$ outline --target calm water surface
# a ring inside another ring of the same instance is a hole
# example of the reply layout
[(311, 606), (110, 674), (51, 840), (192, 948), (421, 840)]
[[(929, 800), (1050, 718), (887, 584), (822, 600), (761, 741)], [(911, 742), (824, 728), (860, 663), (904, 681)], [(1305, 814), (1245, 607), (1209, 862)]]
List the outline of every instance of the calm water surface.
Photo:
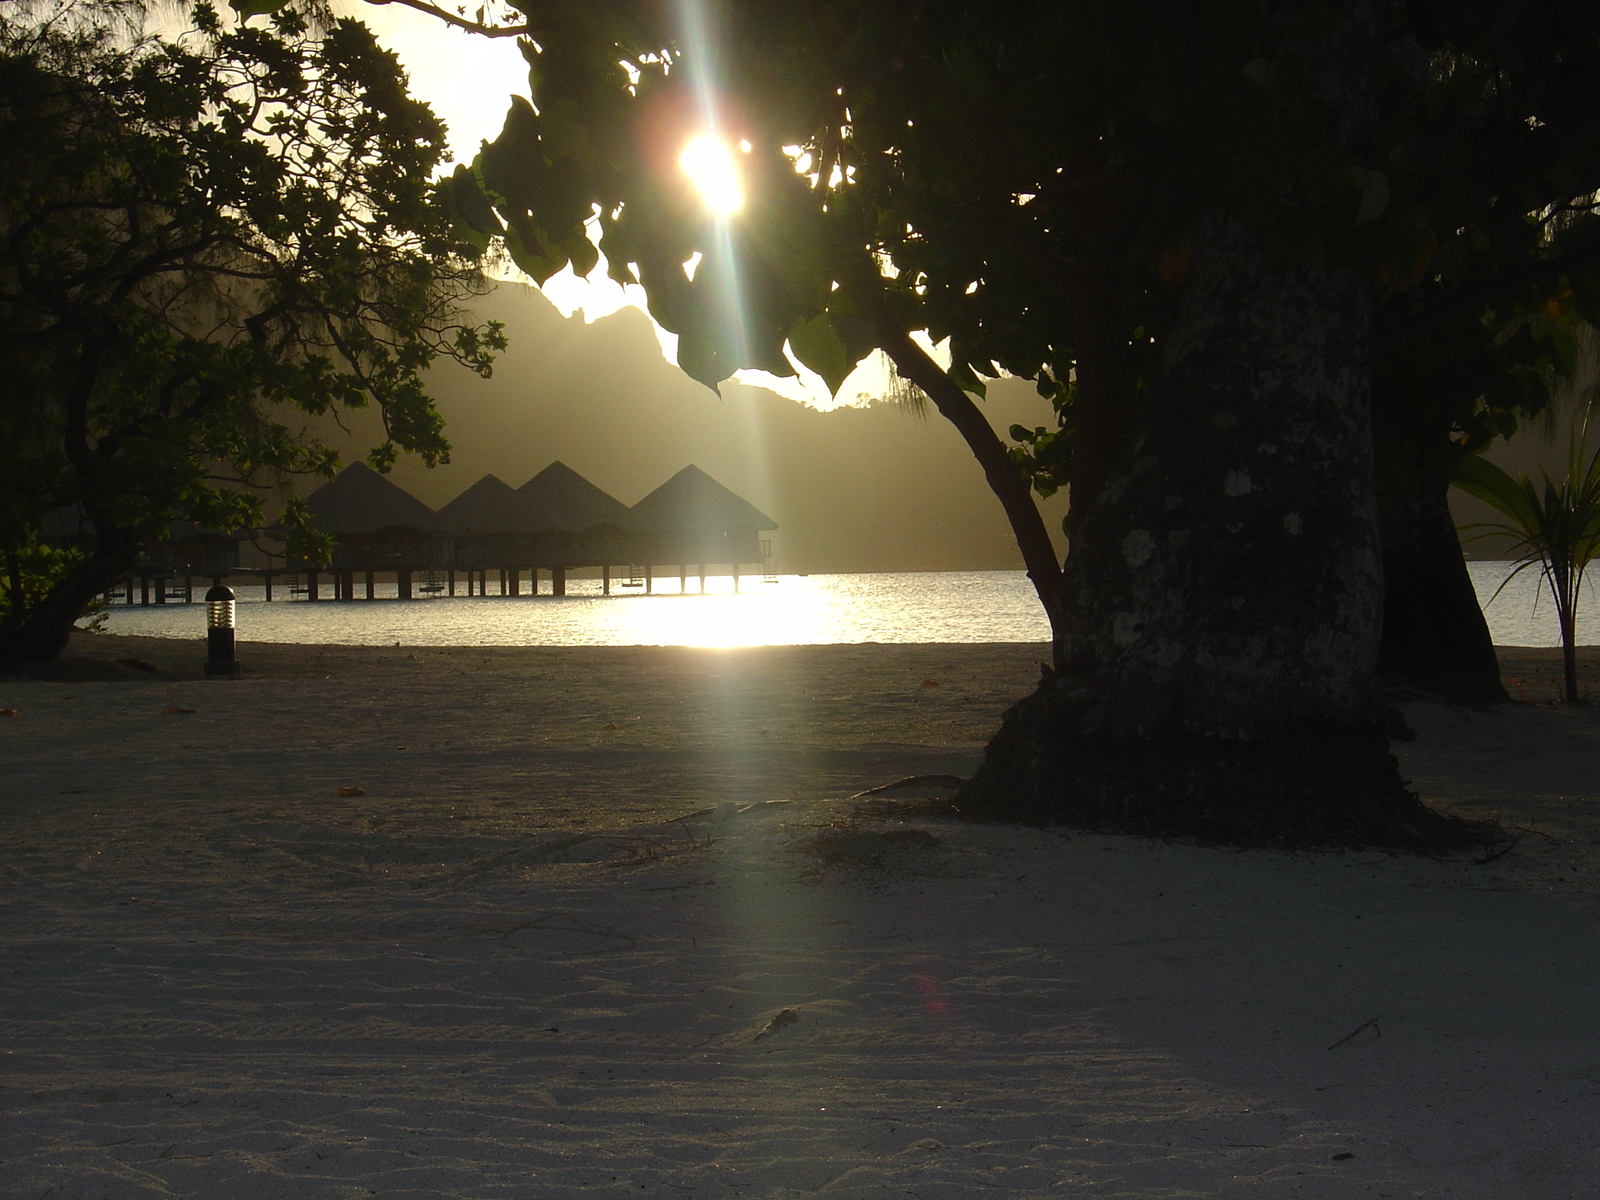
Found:
[[(241, 641), (390, 645), (677, 645), (716, 647), (768, 644), (1032, 642), (1049, 640), (1048, 624), (1022, 571), (781, 576), (773, 583), (746, 576), (735, 594), (729, 577), (709, 577), (703, 596), (694, 577), (682, 596), (675, 577), (657, 581), (655, 594), (622, 588), (605, 598), (599, 580), (569, 580), (567, 597), (441, 597), (399, 602), (391, 585), (380, 585), (377, 602), (285, 601), (283, 583), (276, 585), (274, 602), (264, 604), (260, 587), (238, 588), (237, 624)], [(1552, 606), (1535, 570), (1523, 572), (1490, 601), (1511, 570), (1506, 563), (1469, 563), (1496, 644), (1550, 646), (1560, 644)], [(107, 628), (109, 632), (190, 638), (203, 635), (203, 606), (172, 605), (113, 609)], [(1580, 606), (1579, 642), (1600, 644), (1600, 597), (1591, 578)]]

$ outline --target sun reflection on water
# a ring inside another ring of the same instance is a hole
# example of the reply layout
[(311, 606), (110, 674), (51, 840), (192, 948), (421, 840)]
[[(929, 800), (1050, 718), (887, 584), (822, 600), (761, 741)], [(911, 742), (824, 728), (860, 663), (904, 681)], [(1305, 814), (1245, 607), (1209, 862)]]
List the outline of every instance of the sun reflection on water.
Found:
[[(378, 601), (284, 601), (281, 578), (274, 603), (263, 603), (261, 587), (235, 584), (240, 641), (361, 645), (669, 645), (718, 648), (758, 645), (947, 642), (1040, 642), (1048, 639), (1048, 623), (1022, 571), (934, 573), (782, 576), (775, 582), (744, 576), (737, 594), (728, 575), (707, 578), (704, 595), (694, 575), (681, 595), (676, 574), (656, 580), (652, 593), (618, 587), (612, 596), (600, 595), (600, 580), (571, 579), (565, 598), (550, 597), (548, 576), (540, 596), (395, 599), (394, 584), (380, 581)], [(203, 636), (203, 614), (197, 606), (171, 605), (111, 609), (108, 632), (183, 638)]]

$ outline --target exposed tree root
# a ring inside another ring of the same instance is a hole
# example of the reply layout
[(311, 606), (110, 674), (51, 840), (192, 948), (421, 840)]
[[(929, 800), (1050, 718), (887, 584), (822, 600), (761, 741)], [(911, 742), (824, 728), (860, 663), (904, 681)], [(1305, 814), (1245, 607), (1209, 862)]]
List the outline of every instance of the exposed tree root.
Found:
[(849, 799), (856, 799), (875, 796), (916, 787), (932, 787), (945, 788), (953, 791), (969, 783), (965, 778), (950, 774), (920, 774), (906, 777), (855, 793)]
[(1010, 709), (987, 749), (983, 765), (956, 797), (955, 808), (969, 818), (1234, 845), (1291, 848), (1374, 847), (1420, 853), (1448, 853), (1497, 847), (1507, 838), (1499, 826), (1455, 817), (1429, 809), (1402, 779), (1384, 733), (1376, 726), (1293, 722), (1261, 727), (1250, 741), (1210, 738), (1173, 731), (1150, 738), (1121, 740), (1072, 734), (1068, 707), (1044, 689)]

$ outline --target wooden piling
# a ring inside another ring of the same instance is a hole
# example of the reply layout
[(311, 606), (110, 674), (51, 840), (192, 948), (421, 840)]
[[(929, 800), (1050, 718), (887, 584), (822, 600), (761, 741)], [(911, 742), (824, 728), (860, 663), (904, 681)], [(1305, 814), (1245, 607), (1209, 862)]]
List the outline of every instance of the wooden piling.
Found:
[(566, 596), (566, 575), (565, 568), (557, 567), (552, 569), (552, 595), (562, 597)]
[(307, 572), (306, 594), (307, 600), (314, 602), (319, 600), (319, 573), (313, 570)]
[(400, 599), (408, 600), (413, 599), (412, 572), (408, 569), (398, 569), (396, 573), (398, 593)]
[(456, 596), (456, 571), (452, 568), (447, 571), (447, 595), (452, 598)]
[(263, 572), (264, 592), (265, 602), (271, 602), (273, 598), (272, 591), (272, 571)]
[(603, 577), (603, 595), (609, 596), (611, 593), (611, 576), (609, 564), (602, 567)]

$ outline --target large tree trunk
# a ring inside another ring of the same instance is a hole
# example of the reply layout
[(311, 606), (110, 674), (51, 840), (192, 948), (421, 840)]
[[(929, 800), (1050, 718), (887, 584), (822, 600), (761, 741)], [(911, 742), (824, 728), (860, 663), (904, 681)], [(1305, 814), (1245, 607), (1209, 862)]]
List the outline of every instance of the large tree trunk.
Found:
[(1115, 310), (1092, 317), (1087, 311), (1074, 322), (1078, 338), (1077, 371), (1073, 399), (1074, 427), (1070, 484), (1070, 505), (1065, 526), (1069, 544), (1077, 538), (1106, 485), (1127, 437), (1136, 401), (1136, 368), (1128, 341), (1128, 326), (1118, 319), (1124, 314)]
[(84, 614), (95, 597), (105, 592), (137, 563), (138, 547), (122, 547), (97, 551), (75, 566), (10, 629), (0, 636), (0, 672), (26, 663), (58, 658), (67, 646), (73, 626)]
[(1055, 615), (1055, 663), (1036, 693), (1011, 709), (959, 803), (973, 814), (1149, 833), (1272, 843), (1415, 843), (1429, 836), (1431, 816), (1405, 787), (1388, 747), (1375, 671), (1382, 592), (1368, 412), (1368, 300), (1357, 277), (1311, 265), (1271, 272), (1256, 237), (1226, 217), (1214, 216), (1199, 231), (1189, 285), (1132, 438), (1067, 558)]
[(1385, 683), (1422, 688), (1458, 702), (1480, 705), (1507, 701), (1490, 633), (1469, 574), (1447, 498), (1448, 481), (1428, 474), (1417, 492), (1384, 497), (1379, 509), (1385, 586), (1382, 634), (1378, 655), (1378, 673)]
[(1075, 278), (1067, 289), (1073, 325), (1075, 360), (1072, 412), (1074, 427), (1071, 445), (1070, 505), (1064, 526), (1070, 547), (1103, 491), (1129, 435), (1136, 402), (1138, 365), (1130, 339), (1135, 321), (1119, 297), (1126, 279), (1124, 218), (1084, 207), (1094, 215), (1081, 217), (1087, 233), (1083, 240), (1095, 247), (1083, 253)]

